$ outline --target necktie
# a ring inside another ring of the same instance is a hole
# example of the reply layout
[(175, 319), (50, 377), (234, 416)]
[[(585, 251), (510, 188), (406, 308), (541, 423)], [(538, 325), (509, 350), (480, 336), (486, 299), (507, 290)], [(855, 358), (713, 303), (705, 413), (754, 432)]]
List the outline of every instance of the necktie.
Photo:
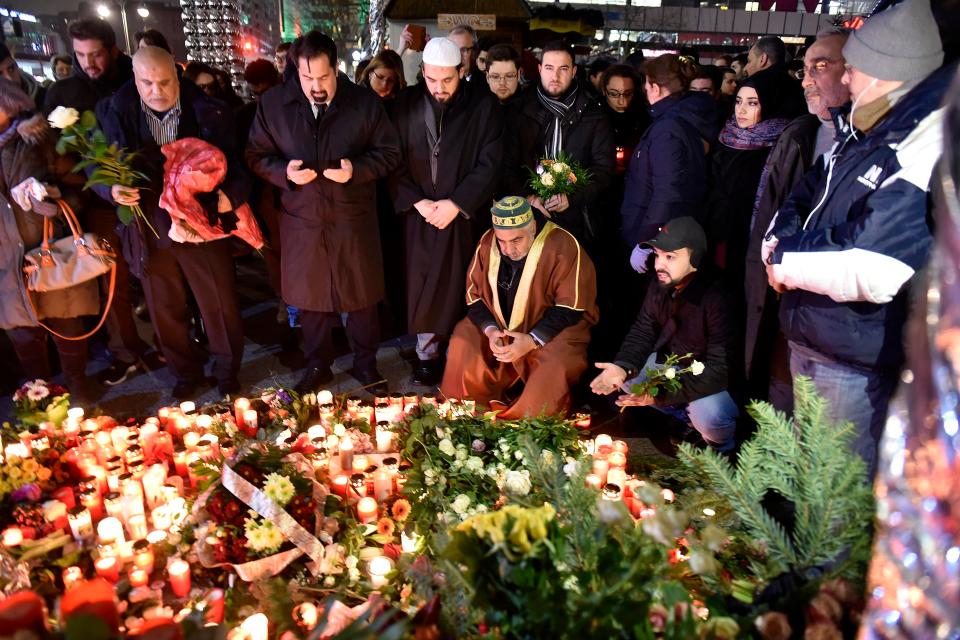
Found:
[(328, 106), (324, 103), (315, 103), (316, 111), (316, 122), (319, 123), (323, 117)]

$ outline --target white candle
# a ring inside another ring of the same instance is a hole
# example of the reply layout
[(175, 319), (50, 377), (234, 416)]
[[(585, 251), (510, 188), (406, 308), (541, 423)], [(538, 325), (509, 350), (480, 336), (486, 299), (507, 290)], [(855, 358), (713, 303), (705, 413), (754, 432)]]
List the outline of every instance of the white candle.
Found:
[(614, 484), (623, 489), (626, 479), (626, 475), (624, 470), (620, 468), (612, 468), (607, 472), (606, 484)]
[(318, 406), (333, 403), (333, 395), (331, 391), (327, 390), (322, 390), (317, 393), (317, 402)]
[(595, 453), (600, 454), (608, 452), (613, 447), (613, 440), (611, 436), (607, 434), (598, 434), (595, 439)]
[(261, 613), (257, 613), (249, 617), (241, 623), (240, 628), (246, 635), (244, 636), (245, 640), (268, 640), (269, 620), (265, 614)]
[(592, 470), (593, 474), (599, 477), (601, 482), (601, 486), (607, 482), (607, 474), (609, 470), (609, 464), (607, 460), (601, 459), (594, 459)]
[(354, 450), (352, 440), (349, 436), (345, 436), (339, 443), (340, 449), (340, 458), (341, 468), (344, 470), (349, 471), (353, 469), (353, 458)]
[(358, 517), (362, 524), (370, 523), (376, 520), (378, 511), (377, 501), (373, 498), (369, 497), (362, 497), (357, 504)]
[(381, 468), (374, 475), (374, 497), (379, 502), (384, 502), (389, 498), (393, 491), (393, 475)]
[(317, 438), (326, 438), (326, 431), (322, 424), (314, 424), (308, 428), (307, 433), (310, 440), (313, 440)]
[(191, 401), (185, 401), (180, 403), (179, 407), (181, 412), (186, 415), (191, 413), (196, 410), (196, 406), (195, 402)]
[(256, 410), (252, 409), (248, 409), (243, 412), (243, 424), (248, 431), (256, 431), (258, 428), (258, 415)]
[(392, 447), (393, 434), (385, 424), (378, 424), (376, 428), (376, 441), (377, 451), (381, 453), (386, 453), (391, 451)]
[(198, 429), (205, 431), (209, 430), (213, 423), (213, 417), (209, 415), (204, 414), (197, 417), (195, 423)]
[(241, 397), (236, 399), (234, 402), (234, 417), (238, 427), (244, 426), (244, 414), (250, 407), (250, 403), (249, 399)]
[(98, 537), (101, 545), (119, 544), (123, 544), (125, 540), (122, 523), (117, 518), (107, 516), (98, 523), (97, 527)]
[(77, 506), (68, 513), (68, 520), (72, 535), (77, 542), (81, 542), (92, 537), (93, 533), (93, 527), (91, 515), (89, 510), (81, 506)]
[(403, 553), (414, 553), (416, 550), (419, 538), (418, 534), (412, 531), (409, 536), (405, 530), (401, 532), (401, 547)]
[(130, 536), (133, 540), (143, 540), (148, 534), (148, 530), (146, 520), (146, 516), (143, 514), (136, 514), (129, 517), (128, 522), (128, 529)]
[(392, 571), (393, 567), (391, 560), (385, 556), (377, 556), (370, 561), (369, 566), (369, 570), (371, 581), (371, 586), (375, 589), (381, 588), (387, 584), (387, 580), (386, 575)]
[(188, 451), (190, 451), (196, 448), (199, 442), (200, 438), (200, 434), (196, 432), (191, 432), (186, 433), (183, 437), (183, 441), (184, 445)]
[(2, 538), (3, 547), (10, 548), (16, 547), (23, 543), (24, 537), (22, 530), (18, 527), (9, 527), (3, 531)]

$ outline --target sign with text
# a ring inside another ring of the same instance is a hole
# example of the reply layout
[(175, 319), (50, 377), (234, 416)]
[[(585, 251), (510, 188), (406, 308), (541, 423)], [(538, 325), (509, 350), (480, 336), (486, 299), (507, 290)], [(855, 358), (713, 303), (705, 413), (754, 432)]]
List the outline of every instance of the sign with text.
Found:
[(439, 13), (437, 17), (438, 28), (445, 30), (449, 30), (462, 25), (467, 25), (476, 30), (496, 30), (496, 14), (453, 14)]

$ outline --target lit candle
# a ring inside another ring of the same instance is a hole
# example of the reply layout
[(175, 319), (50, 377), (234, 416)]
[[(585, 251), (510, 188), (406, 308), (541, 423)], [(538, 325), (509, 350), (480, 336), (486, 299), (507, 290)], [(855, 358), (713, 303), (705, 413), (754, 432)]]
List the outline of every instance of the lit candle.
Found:
[(200, 439), (200, 434), (196, 432), (191, 432), (186, 433), (183, 437), (183, 443), (186, 448), (188, 452), (196, 449)]
[(624, 453), (616, 451), (612, 451), (609, 455), (607, 459), (611, 468), (616, 468), (625, 469), (627, 460)]
[(171, 407), (161, 407), (158, 411), (157, 415), (159, 422), (161, 426), (166, 426), (171, 412)]
[(354, 469), (358, 472), (364, 472), (370, 465), (369, 459), (366, 455), (361, 454), (354, 456), (353, 465)]
[(354, 450), (352, 440), (349, 436), (345, 436), (340, 442), (340, 460), (341, 468), (346, 471), (349, 471), (353, 469), (353, 456)]
[(79, 423), (82, 421), (84, 416), (84, 409), (81, 407), (73, 407), (67, 410), (67, 418)]
[(116, 556), (99, 557), (94, 563), (97, 575), (112, 583), (119, 581), (120, 561)]
[(91, 515), (88, 509), (79, 504), (68, 512), (68, 521), (72, 535), (77, 542), (82, 542), (91, 538), (94, 533)]
[(347, 488), (349, 484), (349, 477), (345, 474), (341, 474), (334, 477), (331, 483), (333, 492), (340, 497), (346, 498), (347, 494)]
[(622, 440), (617, 440), (613, 442), (613, 451), (623, 453), (625, 456), (628, 452), (628, 446), (626, 442)]
[(128, 578), (129, 582), (132, 587), (142, 587), (147, 585), (149, 581), (149, 575), (147, 571), (133, 566), (128, 573)]
[(42, 506), (44, 514), (44, 518), (46, 522), (51, 524), (54, 528), (62, 530), (68, 526), (67, 513), (67, 505), (63, 502), (59, 500), (52, 500), (44, 502)]
[(359, 498), (367, 497), (367, 484), (365, 475), (360, 473), (355, 473), (350, 476), (350, 487), (351, 485), (350, 501), (353, 501)]
[(381, 467), (374, 475), (374, 496), (377, 501), (384, 502), (389, 498), (393, 491), (393, 475)]
[(92, 520), (97, 521), (104, 516), (101, 496), (95, 491), (87, 491), (81, 493), (79, 497), (80, 504), (87, 509)]
[(249, 437), (253, 437), (256, 436), (258, 429), (258, 415), (256, 410), (252, 409), (244, 410), (243, 417), (243, 426), (239, 428), (243, 433)]
[(69, 566), (64, 569), (62, 573), (62, 578), (65, 590), (68, 590), (78, 582), (82, 580), (83, 576), (82, 570), (77, 566)]
[(323, 405), (329, 404), (333, 402), (333, 395), (331, 391), (327, 390), (322, 390), (317, 393), (317, 402), (318, 406)]
[(621, 468), (612, 468), (608, 471), (606, 480), (607, 484), (613, 484), (619, 487), (624, 487), (626, 479), (625, 471)]
[(148, 572), (152, 572), (155, 560), (155, 555), (151, 545), (146, 539), (141, 539), (134, 543), (132, 548), (133, 554), (133, 565)]
[(377, 556), (370, 561), (369, 566), (369, 571), (371, 579), (371, 585), (374, 589), (378, 589), (386, 585), (387, 581), (386, 576), (392, 571), (393, 567), (391, 560), (385, 556)]
[(306, 631), (312, 630), (317, 624), (319, 617), (319, 612), (317, 606), (311, 602), (302, 602), (295, 607), (293, 611), (293, 618), (297, 625)]
[(257, 613), (249, 617), (241, 623), (240, 628), (243, 640), (267, 640), (269, 631), (269, 620), (265, 614), (261, 613)]
[(415, 553), (419, 539), (418, 534), (414, 531), (410, 531), (409, 535), (405, 529), (401, 533), (401, 547), (403, 553)]
[(369, 497), (364, 497), (359, 500), (357, 504), (358, 517), (361, 523), (370, 523), (376, 520), (378, 511), (377, 501), (373, 498)]
[(601, 478), (597, 475), (592, 473), (586, 475), (585, 480), (586, 486), (599, 491), (602, 485)]
[(154, 455), (157, 437), (159, 432), (159, 426), (152, 423), (148, 423), (143, 425), (140, 431), (140, 442), (146, 457), (150, 457)]
[(24, 537), (22, 530), (18, 527), (9, 527), (3, 531), (2, 537), (3, 547), (10, 548), (16, 547), (22, 544)]
[(179, 407), (181, 412), (186, 415), (192, 413), (196, 410), (196, 406), (195, 402), (191, 401), (185, 401), (180, 403)]
[(392, 447), (393, 434), (389, 429), (389, 424), (385, 421), (381, 421), (377, 423), (376, 432), (376, 440), (377, 452), (384, 453), (390, 452)]
[(250, 407), (250, 400), (244, 397), (239, 397), (234, 402), (234, 418), (238, 427), (242, 427), (244, 423), (244, 414)]
[(574, 423), (576, 427), (584, 429), (589, 429), (591, 425), (591, 418), (590, 414), (586, 413), (577, 413), (574, 417)]
[(176, 474), (181, 477), (186, 477), (188, 474), (188, 470), (186, 464), (186, 457), (187, 453), (185, 449), (179, 448), (173, 451), (173, 456), (174, 466)]
[(600, 478), (601, 482), (601, 486), (606, 483), (607, 474), (610, 466), (608, 461), (603, 459), (593, 459), (592, 473)]
[(605, 455), (612, 449), (613, 443), (612, 437), (607, 434), (598, 434), (595, 439), (595, 446), (594, 450), (596, 454)]
[(122, 523), (115, 517), (106, 517), (99, 522), (97, 526), (98, 537), (101, 545), (123, 544), (125, 540)]
[(322, 424), (314, 424), (308, 428), (307, 433), (310, 440), (313, 440), (317, 438), (326, 438), (326, 431)]
[(142, 540), (148, 535), (148, 529), (145, 514), (134, 514), (129, 516), (127, 522), (127, 526), (131, 539), (136, 540)]
[(191, 585), (190, 572), (190, 566), (185, 560), (177, 559), (170, 562), (167, 568), (171, 589), (178, 598), (185, 598), (189, 593)]

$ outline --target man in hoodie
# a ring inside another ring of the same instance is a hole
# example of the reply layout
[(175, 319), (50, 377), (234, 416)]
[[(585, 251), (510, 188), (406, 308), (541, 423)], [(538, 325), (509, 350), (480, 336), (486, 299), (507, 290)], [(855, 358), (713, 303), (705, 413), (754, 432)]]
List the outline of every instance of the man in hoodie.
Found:
[[(72, 75), (53, 84), (47, 89), (43, 112), (48, 113), (59, 106), (73, 108), (80, 112), (94, 110), (99, 100), (112, 96), (120, 86), (133, 78), (132, 60), (117, 48), (115, 35), (108, 22), (98, 19), (82, 19), (71, 23), (68, 28), (74, 50)], [(122, 255), (118, 255), (114, 299), (107, 318), (108, 346), (113, 356), (113, 362), (97, 376), (101, 382), (111, 386), (120, 384), (139, 369), (147, 368), (143, 359), (149, 347), (137, 332), (130, 290), (130, 269)], [(121, 245), (116, 229), (118, 221), (115, 206), (88, 190), (83, 192), (83, 202), (78, 212), (84, 229), (95, 233), (106, 239), (114, 248)], [(106, 278), (101, 278), (102, 291), (107, 294), (108, 284)]]
[(38, 105), (42, 104), (45, 91), (43, 86), (30, 75), (22, 72), (17, 64), (16, 60), (10, 50), (4, 43), (0, 42), (0, 77), (4, 78), (16, 84)]
[(940, 68), (944, 55), (929, 0), (910, 0), (870, 17), (861, 29), (852, 33), (842, 49), (847, 68), (843, 78), (853, 99), (848, 118), (837, 123), (842, 142), (835, 146), (829, 165), (809, 172), (778, 212), (761, 250), (770, 285), (781, 294), (780, 324), (789, 344), (792, 374), (812, 377), (819, 393), (829, 400), (832, 419), (852, 422), (856, 432), (851, 447), (866, 461), (871, 477), (876, 469), (877, 442), (882, 432), (887, 406), (904, 359), (902, 332), (907, 315), (910, 284), (926, 260), (932, 241), (928, 186), (942, 147), (942, 100), (954, 71), (953, 67)]

